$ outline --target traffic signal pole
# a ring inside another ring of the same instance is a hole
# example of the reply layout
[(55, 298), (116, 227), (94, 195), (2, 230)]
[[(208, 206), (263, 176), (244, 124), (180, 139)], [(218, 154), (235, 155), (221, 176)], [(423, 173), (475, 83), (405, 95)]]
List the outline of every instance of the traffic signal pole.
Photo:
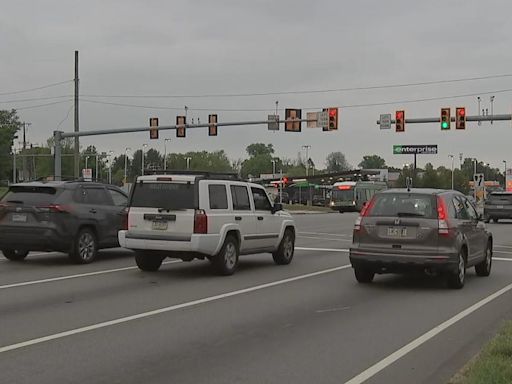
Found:
[[(76, 138), (84, 136), (94, 136), (114, 134), (150, 131), (156, 127), (132, 127), (130, 128), (108, 129), (102, 130), (80, 131), (71, 132), (55, 131), (53, 135), (54, 143), (54, 176), (55, 180), (60, 180), (62, 176), (61, 160), (62, 156), (62, 140), (65, 138), (72, 137)], [(219, 122), (215, 124), (219, 127), (224, 126), (238, 126), (261, 125), (267, 125), (271, 123), (276, 124), (283, 124), (293, 122), (310, 122), (318, 120), (298, 119), (273, 121), (264, 120), (231, 122)], [(157, 130), (176, 130), (179, 128), (209, 128), (211, 124), (207, 123), (205, 124), (192, 124), (178, 125), (158, 126)]]
[[(475, 121), (479, 122), (484, 121), (501, 121), (512, 120), (512, 114), (499, 114), (501, 115), (473, 116), (466, 116), (466, 121)], [(433, 117), (431, 118), (421, 118), (405, 119), (405, 124), (424, 123), (441, 123), (441, 117)], [(452, 116), (450, 120), (451, 122), (455, 122), (455, 116)], [(395, 120), (391, 120), (391, 124), (395, 124), (396, 122)], [(380, 125), (380, 120), (377, 120), (376, 124)]]

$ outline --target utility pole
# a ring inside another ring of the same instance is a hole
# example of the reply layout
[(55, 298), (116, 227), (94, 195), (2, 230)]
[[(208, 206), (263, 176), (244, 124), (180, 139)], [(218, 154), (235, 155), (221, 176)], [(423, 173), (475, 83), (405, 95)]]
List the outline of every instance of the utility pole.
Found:
[(306, 176), (308, 176), (309, 164), (309, 150), (311, 147), (311, 145), (303, 145), (302, 148), (306, 150), (306, 161), (305, 165), (306, 169)]
[[(29, 123), (23, 122), (23, 148), (22, 146), (23, 150), (22, 152), (25, 156), (26, 152), (26, 127), (31, 125), (31, 123)], [(22, 172), (23, 181), (27, 181), (27, 164), (26, 157), (24, 156), (22, 158)]]
[[(78, 62), (79, 64), (78, 57), (78, 51), (75, 51), (75, 66), (74, 89), (74, 132), (79, 133), (79, 77), (78, 73), (79, 71)], [(74, 149), (74, 177), (77, 178), (79, 177), (79, 147), (80, 149), (79, 142), (79, 136), (75, 136)]]

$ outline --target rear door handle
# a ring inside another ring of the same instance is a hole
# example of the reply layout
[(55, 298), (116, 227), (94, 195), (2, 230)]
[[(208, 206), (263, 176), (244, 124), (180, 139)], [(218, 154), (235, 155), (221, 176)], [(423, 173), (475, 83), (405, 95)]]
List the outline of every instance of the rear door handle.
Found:
[(241, 221), (242, 219), (243, 218), (239, 216), (235, 216), (235, 220), (237, 221)]
[(256, 218), (260, 221), (262, 221), (264, 218), (260, 216), (259, 216)]

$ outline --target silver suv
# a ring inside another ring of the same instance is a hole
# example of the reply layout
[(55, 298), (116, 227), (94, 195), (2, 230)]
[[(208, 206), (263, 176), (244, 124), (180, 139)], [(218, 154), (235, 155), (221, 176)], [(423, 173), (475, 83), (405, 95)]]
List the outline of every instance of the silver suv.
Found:
[(259, 185), (241, 181), (235, 175), (206, 173), (182, 173), (176, 174), (164, 174), (141, 176), (133, 186), (127, 210), (127, 227), (118, 232), (120, 246), (136, 251), (136, 263), (142, 271), (157, 271), (165, 258), (169, 257), (190, 261), (195, 258), (208, 259), (219, 274), (226, 275), (233, 274), (238, 263), (239, 255), (271, 252), (275, 263), (282, 265), (290, 263), (294, 255), (295, 225), (292, 216), (283, 210), (281, 204), (274, 204), (270, 201), (264, 188)]
[(350, 260), (354, 270), (356, 279), (361, 283), (368, 283), (373, 280), (375, 273), (403, 273), (417, 270), (443, 273), (446, 277), (448, 285), (453, 288), (463, 288), (467, 267), (475, 266), (477, 276), (488, 276), (491, 270), (493, 238), (472, 204), (464, 195), (456, 191), (425, 189), (394, 189), (379, 193), (364, 207), (354, 226), (353, 243), (350, 249)]

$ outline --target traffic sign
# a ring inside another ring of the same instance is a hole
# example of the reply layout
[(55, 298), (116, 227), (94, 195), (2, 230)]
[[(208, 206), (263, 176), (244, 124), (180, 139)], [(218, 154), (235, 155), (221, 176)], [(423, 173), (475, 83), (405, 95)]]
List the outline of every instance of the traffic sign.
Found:
[(218, 118), (217, 114), (210, 114), (209, 117), (209, 136), (217, 136), (218, 131), (217, 126)]
[(268, 130), (279, 130), (279, 115), (268, 115), (267, 119), (268, 121)]
[(285, 109), (285, 131), (290, 132), (301, 132), (301, 124), (302, 110), (300, 109)]
[(479, 214), (483, 214), (484, 207), (485, 193), (485, 185), (484, 174), (482, 173), (476, 173), (473, 178), (474, 196), (476, 201), (476, 205), (477, 211)]
[(391, 129), (391, 114), (381, 114), (380, 117), (379, 122), (380, 120), (380, 129)]
[(87, 169), (82, 169), (82, 176), (85, 181), (92, 181), (92, 169), (90, 168), (85, 168)]
[(329, 117), (327, 109), (322, 110), (324, 111), (318, 112), (317, 126), (323, 128), (323, 130), (328, 130)]
[(438, 154), (438, 145), (393, 145), (393, 154)]

